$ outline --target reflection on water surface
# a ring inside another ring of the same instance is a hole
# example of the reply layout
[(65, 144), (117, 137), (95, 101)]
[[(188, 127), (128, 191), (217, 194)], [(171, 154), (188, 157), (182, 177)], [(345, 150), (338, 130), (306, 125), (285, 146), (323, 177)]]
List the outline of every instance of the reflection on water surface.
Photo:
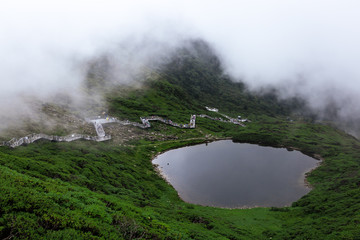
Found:
[(304, 185), (304, 174), (317, 166), (318, 161), (297, 151), (288, 151), (282, 148), (265, 147), (251, 144), (234, 143), (230, 140), (216, 142), (188, 147), (173, 150), (163, 153), (153, 160), (153, 163), (158, 165), (159, 169), (165, 177), (178, 192), (180, 197), (187, 202), (209, 206), (235, 208), (254, 207), (287, 206), (312, 190)]

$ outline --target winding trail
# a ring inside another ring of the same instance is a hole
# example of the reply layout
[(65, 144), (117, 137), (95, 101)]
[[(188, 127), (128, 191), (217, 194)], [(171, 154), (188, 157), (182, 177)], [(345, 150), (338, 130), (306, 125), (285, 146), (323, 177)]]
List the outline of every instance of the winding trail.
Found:
[(56, 142), (69, 142), (74, 141), (80, 139), (94, 141), (101, 141), (110, 140), (111, 136), (109, 135), (101, 137), (102, 136), (93, 136), (78, 134), (73, 134), (65, 136), (48, 135), (40, 133), (41, 134), (31, 134), (24, 137), (18, 139), (16, 138), (11, 139), (10, 141), (0, 142), (0, 146), (8, 146), (14, 148), (20, 146), (24, 144), (29, 144), (41, 139), (44, 139)]
[(140, 117), (141, 123), (135, 122), (131, 122), (127, 120), (119, 120), (113, 117), (102, 118), (100, 117), (86, 118), (85, 121), (93, 124), (97, 134), (97, 136), (84, 135), (80, 134), (73, 134), (65, 136), (60, 136), (41, 134), (31, 134), (21, 138), (14, 138), (9, 141), (0, 142), (0, 146), (7, 146), (13, 148), (20, 146), (24, 144), (29, 144), (41, 139), (44, 139), (56, 142), (69, 142), (74, 141), (80, 139), (92, 141), (105, 141), (111, 139), (111, 135), (106, 135), (106, 134), (102, 125), (110, 123), (117, 123), (123, 125), (130, 125), (141, 128), (146, 129), (151, 127), (150, 121), (158, 121), (163, 123), (174, 127), (190, 129), (195, 128), (196, 124), (196, 118), (198, 117), (207, 118), (212, 120), (230, 123), (238, 125), (245, 127), (243, 123), (247, 119), (238, 119), (232, 118), (226, 115), (218, 113), (221, 115), (228, 119), (216, 118), (203, 114), (197, 115), (191, 115), (189, 124), (180, 124), (172, 121), (172, 120), (163, 118), (158, 116)]

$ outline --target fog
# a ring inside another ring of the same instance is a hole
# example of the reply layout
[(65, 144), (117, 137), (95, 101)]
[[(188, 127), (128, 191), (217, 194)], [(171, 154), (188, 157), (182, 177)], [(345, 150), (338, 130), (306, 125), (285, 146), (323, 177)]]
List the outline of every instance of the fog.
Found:
[(98, 1), (70, 0), (40, 1), (4, 0), (0, 10), (0, 68), (1, 72), (0, 105), (0, 118), (5, 121), (33, 111), (28, 99), (34, 96), (42, 101), (48, 100), (58, 92), (65, 92), (70, 95), (74, 103), (82, 102), (81, 84), (85, 75), (84, 64), (105, 54), (110, 55), (120, 65), (112, 76), (117, 83), (131, 83), (133, 74), (143, 66), (156, 63), (160, 56), (164, 56), (185, 40), (191, 38), (201, 38), (208, 42), (219, 54), (226, 71), (235, 79), (243, 81), (253, 90), (274, 86), (279, 89), (281, 98), (296, 96), (304, 97), (312, 107), (321, 113), (329, 104), (337, 106), (337, 117), (355, 119), (360, 117), (359, 107), (360, 71), (357, 65), (360, 61), (360, 28), (356, 27), (360, 20), (360, 3), (356, 1), (310, 0), (295, 1), (278, 0), (226, 1), (156, 1), (112, 1), (108, 0)]

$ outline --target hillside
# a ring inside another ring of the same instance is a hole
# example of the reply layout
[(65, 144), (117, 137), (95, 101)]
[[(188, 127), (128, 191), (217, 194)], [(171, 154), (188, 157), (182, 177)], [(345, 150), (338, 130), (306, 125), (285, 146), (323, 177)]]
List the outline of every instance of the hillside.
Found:
[[(97, 69), (91, 80), (91, 91), (101, 88), (105, 96), (109, 115), (125, 120), (140, 121), (139, 117), (156, 115), (181, 123), (189, 122), (190, 114), (206, 114), (218, 117), (217, 113), (208, 112), (204, 106), (216, 107), (223, 113), (235, 118), (240, 115), (251, 120), (245, 127), (198, 117), (195, 129), (183, 129), (155, 122), (147, 129), (111, 124), (105, 127), (105, 131), (112, 135), (112, 140), (104, 142), (78, 141), (67, 143), (41, 141), (16, 148), (0, 147), (0, 238), (5, 239), (356, 239), (360, 238), (359, 224), (360, 220), (360, 142), (345, 133), (325, 124), (314, 124), (294, 114), (294, 109), (301, 110), (304, 106), (301, 100), (293, 99), (286, 101), (277, 100), (275, 90), (262, 95), (249, 92), (244, 84), (233, 82), (223, 71), (219, 60), (204, 42), (196, 41), (177, 51), (163, 66), (146, 70), (140, 87), (113, 87), (107, 88), (101, 73), (105, 69)], [(172, 187), (155, 172), (150, 160), (160, 152), (179, 147), (223, 138), (231, 138), (235, 141), (298, 149), (311, 156), (324, 159), (320, 167), (310, 173), (307, 180), (315, 189), (288, 208), (225, 209), (198, 206), (183, 202)], [(95, 133), (88, 125), (73, 120), (79, 131)], [(59, 129), (48, 129), (49, 133), (66, 134), (72, 129), (59, 125)], [(68, 116), (79, 116), (69, 110)]]

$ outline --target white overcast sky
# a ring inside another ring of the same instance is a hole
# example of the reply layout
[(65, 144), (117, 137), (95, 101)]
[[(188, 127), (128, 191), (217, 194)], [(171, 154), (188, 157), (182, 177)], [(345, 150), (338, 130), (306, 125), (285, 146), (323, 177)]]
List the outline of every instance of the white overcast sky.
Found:
[(3, 0), (0, 4), (0, 93), (2, 98), (22, 92), (47, 93), (59, 89), (76, 89), (82, 78), (81, 72), (74, 68), (75, 62), (90, 58), (103, 51), (114, 48), (120, 41), (137, 42), (147, 38), (168, 45), (175, 45), (187, 38), (202, 38), (210, 43), (221, 56), (227, 71), (236, 78), (240, 78), (254, 89), (273, 84), (281, 86), (284, 96), (295, 95), (305, 96), (314, 107), (322, 107), (326, 100), (333, 97), (340, 104), (346, 102), (348, 106), (343, 106), (343, 114), (359, 112), (356, 107), (360, 90), (360, 1), (342, 0), (255, 0), (183, 1), (134, 0), (122, 1), (60, 0)]

